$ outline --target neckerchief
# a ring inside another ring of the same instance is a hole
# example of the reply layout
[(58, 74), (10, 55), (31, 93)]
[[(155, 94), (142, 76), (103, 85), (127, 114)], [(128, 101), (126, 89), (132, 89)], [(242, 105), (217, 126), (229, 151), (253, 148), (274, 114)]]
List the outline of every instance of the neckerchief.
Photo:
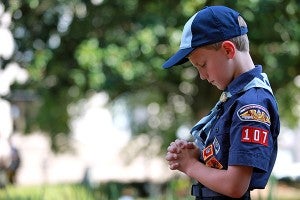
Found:
[(221, 95), (219, 100), (207, 116), (203, 117), (191, 130), (190, 132), (194, 138), (195, 140), (196, 145), (202, 150), (206, 147), (207, 140), (209, 137), (211, 130), (212, 126), (215, 122), (217, 118), (217, 114), (218, 114), (224, 102), (225, 102), (231, 97), (236, 94), (247, 91), (248, 90), (252, 88), (263, 88), (267, 90), (273, 94), (272, 89), (271, 89), (267, 75), (265, 73), (261, 73), (263, 79), (261, 79), (257, 77), (253, 78), (242, 90), (235, 92), (237, 93), (231, 94), (230, 92), (224, 91)]

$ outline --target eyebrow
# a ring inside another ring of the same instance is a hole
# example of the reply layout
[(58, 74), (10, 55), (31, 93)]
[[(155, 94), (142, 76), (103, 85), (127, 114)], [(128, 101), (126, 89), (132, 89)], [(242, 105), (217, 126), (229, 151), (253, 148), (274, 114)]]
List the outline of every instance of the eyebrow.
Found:
[(187, 57), (188, 58), (199, 48), (195, 48)]

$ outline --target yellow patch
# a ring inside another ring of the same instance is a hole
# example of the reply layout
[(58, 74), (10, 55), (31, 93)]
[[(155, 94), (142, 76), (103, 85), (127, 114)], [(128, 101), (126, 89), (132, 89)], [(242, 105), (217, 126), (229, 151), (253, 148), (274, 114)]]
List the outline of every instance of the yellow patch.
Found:
[(270, 120), (270, 116), (266, 108), (262, 106), (255, 104), (250, 104), (244, 106), (238, 110), (237, 114), (241, 121), (255, 121), (259, 122), (264, 123), (270, 126), (271, 122)]

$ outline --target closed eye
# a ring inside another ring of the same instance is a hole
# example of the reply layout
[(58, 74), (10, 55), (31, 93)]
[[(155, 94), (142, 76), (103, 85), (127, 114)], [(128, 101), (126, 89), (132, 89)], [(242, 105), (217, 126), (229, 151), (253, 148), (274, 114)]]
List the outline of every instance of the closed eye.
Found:
[(206, 67), (206, 63), (202, 63), (204, 64), (198, 64), (199, 67), (202, 68)]

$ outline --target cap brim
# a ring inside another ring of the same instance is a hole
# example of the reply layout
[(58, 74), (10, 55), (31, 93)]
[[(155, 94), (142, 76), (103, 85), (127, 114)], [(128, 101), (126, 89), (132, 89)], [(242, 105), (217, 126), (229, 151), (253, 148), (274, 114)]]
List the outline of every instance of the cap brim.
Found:
[(170, 58), (163, 64), (163, 68), (165, 69), (170, 68), (174, 66), (182, 64), (188, 61), (188, 60), (187, 56), (195, 49), (191, 47), (192, 48), (181, 49)]

